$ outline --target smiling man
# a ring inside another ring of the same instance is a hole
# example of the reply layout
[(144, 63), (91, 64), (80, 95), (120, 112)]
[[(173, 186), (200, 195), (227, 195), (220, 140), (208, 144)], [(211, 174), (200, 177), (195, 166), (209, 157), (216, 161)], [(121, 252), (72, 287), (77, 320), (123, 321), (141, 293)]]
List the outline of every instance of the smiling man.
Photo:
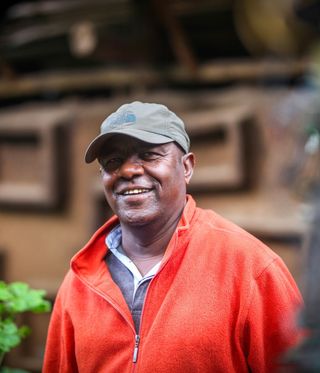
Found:
[(118, 373), (135, 372), (139, 373), (232, 372), (274, 372), (283, 353), (297, 342), (300, 334), (295, 322), (296, 313), (302, 301), (295, 282), (280, 258), (257, 239), (212, 211), (197, 208), (194, 200), (186, 191), (194, 166), (194, 155), (189, 150), (190, 142), (182, 120), (164, 105), (135, 102), (122, 106), (102, 123), (100, 133), (89, 145), (85, 157), (87, 163), (98, 160), (106, 199), (115, 215), (98, 230), (87, 244), (72, 260), (70, 269), (58, 293), (49, 329), (43, 373), (87, 373), (110, 372)]

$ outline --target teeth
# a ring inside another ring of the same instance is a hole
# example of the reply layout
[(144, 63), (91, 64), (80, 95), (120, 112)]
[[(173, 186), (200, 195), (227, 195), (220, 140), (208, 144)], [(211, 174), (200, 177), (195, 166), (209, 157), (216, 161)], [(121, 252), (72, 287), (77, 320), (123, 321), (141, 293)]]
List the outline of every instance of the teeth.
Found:
[(147, 189), (131, 189), (133, 190), (128, 190), (123, 193), (124, 195), (128, 195), (139, 194), (144, 193), (150, 191)]

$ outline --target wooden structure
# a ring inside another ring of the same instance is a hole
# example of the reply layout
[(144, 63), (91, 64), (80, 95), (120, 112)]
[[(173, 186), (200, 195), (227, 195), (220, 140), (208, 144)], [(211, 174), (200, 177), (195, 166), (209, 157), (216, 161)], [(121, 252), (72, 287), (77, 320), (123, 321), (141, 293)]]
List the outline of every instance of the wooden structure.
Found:
[(68, 113), (55, 112), (53, 117), (46, 111), (26, 111), (22, 120), (13, 113), (0, 116), (0, 160), (2, 165), (1, 169), (0, 192), (0, 203), (2, 207), (22, 209), (29, 208), (47, 209), (56, 208), (62, 203), (65, 198), (66, 169), (68, 162), (67, 148), (65, 144), (67, 136)]

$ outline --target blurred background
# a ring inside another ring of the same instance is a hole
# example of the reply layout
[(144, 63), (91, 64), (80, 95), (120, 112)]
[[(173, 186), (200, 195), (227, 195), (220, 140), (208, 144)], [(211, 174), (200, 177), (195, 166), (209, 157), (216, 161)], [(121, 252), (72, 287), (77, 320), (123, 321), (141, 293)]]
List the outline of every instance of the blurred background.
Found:
[[(306, 277), (318, 268), (305, 267), (311, 254), (305, 242), (314, 223), (314, 209), (319, 178), (319, 72), (320, 65), (319, 30), (319, 1), (286, 0), (47, 0), (16, 0), (0, 2), (0, 277), (6, 281), (24, 281), (37, 288), (45, 289), (52, 302), (68, 268), (71, 257), (87, 242), (91, 235), (111, 214), (102, 194), (97, 164), (84, 164), (84, 153), (89, 142), (95, 137), (104, 118), (123, 103), (138, 100), (163, 103), (182, 117), (190, 134), (192, 147), (197, 157), (197, 164), (190, 190), (201, 207), (213, 209), (241, 226), (266, 243), (283, 258), (301, 288), (305, 289)], [(32, 372), (40, 372), (49, 315), (24, 316), (33, 329), (32, 335), (9, 356), (8, 362)]]

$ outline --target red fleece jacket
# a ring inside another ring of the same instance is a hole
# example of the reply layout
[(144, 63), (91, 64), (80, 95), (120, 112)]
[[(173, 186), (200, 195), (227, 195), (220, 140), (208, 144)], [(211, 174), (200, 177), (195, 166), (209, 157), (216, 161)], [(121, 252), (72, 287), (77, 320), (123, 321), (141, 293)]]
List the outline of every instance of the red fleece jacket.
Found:
[(246, 372), (269, 373), (275, 371), (275, 361), (285, 350), (296, 343), (299, 333), (295, 325), (295, 313), (301, 302), (301, 297), (294, 281), (281, 259), (257, 239), (213, 212), (196, 208), (194, 201), (190, 196), (180, 222), (167, 248), (161, 268), (151, 282), (146, 297), (141, 322), (139, 347), (137, 361), (132, 362), (135, 343), (135, 330), (130, 312), (121, 292), (112, 279), (104, 260), (106, 254), (105, 235), (119, 222), (115, 216), (98, 230), (89, 242), (72, 260), (71, 267), (58, 293), (49, 329), (43, 373), (96, 373), (100, 372), (115, 373), (167, 373), (208, 372), (239, 373)]

